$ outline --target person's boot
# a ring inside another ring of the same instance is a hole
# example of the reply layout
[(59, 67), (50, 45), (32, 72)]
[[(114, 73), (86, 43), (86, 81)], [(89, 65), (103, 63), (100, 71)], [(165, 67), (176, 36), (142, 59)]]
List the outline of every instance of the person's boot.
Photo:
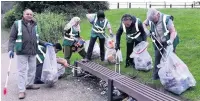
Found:
[(40, 89), (40, 86), (36, 85), (27, 85), (26, 88), (28, 90), (35, 90)]
[(20, 92), (18, 98), (20, 99), (24, 99), (26, 95), (25, 92)]

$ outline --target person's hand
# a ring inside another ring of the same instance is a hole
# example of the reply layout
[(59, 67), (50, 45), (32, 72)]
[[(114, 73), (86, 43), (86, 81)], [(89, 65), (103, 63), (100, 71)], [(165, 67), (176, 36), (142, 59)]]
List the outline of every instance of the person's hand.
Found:
[(168, 45), (172, 45), (174, 43), (170, 40), (168, 40), (167, 43)]
[(51, 43), (45, 43), (45, 47), (49, 46), (53, 46), (53, 44)]
[(115, 44), (115, 50), (117, 50), (115, 51), (120, 50), (120, 48), (119, 44)]
[(173, 53), (174, 48), (172, 44), (170, 45), (168, 45), (166, 49), (166, 50), (167, 55), (166, 53), (167, 57), (172, 51)]
[(113, 37), (115, 35), (112, 33), (110, 33), (110, 37)]
[(9, 59), (14, 58), (14, 52), (13, 51), (9, 51), (9, 58), (11, 58)]

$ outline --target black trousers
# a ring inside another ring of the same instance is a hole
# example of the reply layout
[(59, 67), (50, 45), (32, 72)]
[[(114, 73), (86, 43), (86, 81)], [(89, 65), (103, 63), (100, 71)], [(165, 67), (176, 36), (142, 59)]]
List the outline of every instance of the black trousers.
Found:
[(127, 47), (126, 58), (126, 64), (128, 64), (128, 63), (132, 65), (134, 65), (133, 60), (133, 58), (130, 58), (131, 53), (133, 52), (133, 48), (138, 44), (140, 43), (140, 42), (136, 40), (132, 40), (134, 41), (130, 43), (126, 43)]
[(36, 69), (36, 73), (35, 77), (34, 84), (41, 84), (45, 83), (41, 81), (41, 76), (43, 67), (43, 63), (41, 63), (37, 65)]
[[(91, 60), (92, 53), (93, 51), (94, 45), (97, 39), (97, 37), (91, 37), (90, 40), (89, 46), (87, 51), (86, 58), (90, 60)], [(105, 42), (105, 38), (99, 38), (100, 46), (100, 51), (101, 61), (104, 61), (105, 54), (105, 50), (104, 46)]]

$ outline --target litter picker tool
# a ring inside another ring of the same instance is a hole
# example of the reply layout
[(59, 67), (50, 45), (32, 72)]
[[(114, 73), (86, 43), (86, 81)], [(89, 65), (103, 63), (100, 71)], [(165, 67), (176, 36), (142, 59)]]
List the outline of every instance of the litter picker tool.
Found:
[(6, 95), (7, 93), (7, 88), (8, 80), (10, 72), (11, 63), (11, 59), (10, 58), (9, 67), (7, 73), (6, 81), (5, 86), (3, 90), (3, 94)]

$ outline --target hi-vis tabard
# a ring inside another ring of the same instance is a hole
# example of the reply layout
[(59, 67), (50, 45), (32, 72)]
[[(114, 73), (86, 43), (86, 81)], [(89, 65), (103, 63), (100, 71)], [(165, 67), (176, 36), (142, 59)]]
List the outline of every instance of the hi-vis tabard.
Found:
[[(18, 32), (16, 41), (15, 45), (16, 51), (21, 51), (22, 49), (22, 39), (23, 41), (22, 37), (22, 33), (23, 35), (22, 30), (22, 20), (17, 20), (19, 21), (15, 21), (15, 25), (16, 24), (18, 28)], [(37, 43), (38, 45), (39, 43), (39, 36), (37, 32), (37, 24), (34, 28), (36, 33), (37, 41)], [(36, 55), (37, 59), (39, 58), (38, 54)], [(39, 49), (39, 45), (38, 46), (38, 50)], [(40, 58), (40, 60), (41, 60), (41, 59)]]
[[(136, 30), (136, 32), (131, 34), (127, 34), (127, 37), (131, 39), (135, 39), (139, 37), (141, 33), (139, 30), (138, 26), (138, 22), (139, 20), (140, 19), (136, 18), (135, 26)], [(126, 33), (126, 28), (123, 22), (122, 25), (124, 33)]]
[(36, 57), (39, 62), (39, 63), (43, 63), (45, 56), (45, 52), (43, 51), (44, 47), (40, 45), (38, 45), (38, 49)]
[[(71, 29), (69, 34), (67, 33), (65, 33), (64, 37), (63, 46), (72, 46), (74, 44), (74, 40), (76, 37), (77, 39), (79, 35), (79, 31), (76, 31), (73, 27), (69, 28)], [(70, 37), (67, 37), (68, 34)]]
[(97, 20), (98, 20), (97, 16), (96, 16), (94, 21), (92, 29), (94, 32), (104, 34), (105, 32), (105, 28), (108, 23), (108, 21), (105, 17), (104, 23), (102, 27), (101, 26), (97, 24)]
[[(166, 37), (166, 41), (170, 39), (170, 33), (168, 29), (167, 28), (167, 24), (170, 18), (173, 22), (173, 16), (164, 14), (162, 14), (162, 22), (163, 30), (164, 34), (163, 32), (165, 39)], [(155, 29), (156, 28), (155, 24), (151, 21), (149, 21), (149, 25), (152, 33), (154, 34), (157, 33)], [(173, 44), (174, 47), (176, 47), (179, 42), (179, 38), (176, 32), (175, 38)]]
[[(15, 23), (18, 27), (18, 32), (16, 41), (15, 45), (16, 51), (21, 51), (22, 49), (22, 39), (23, 41), (22, 36), (22, 20), (17, 20), (19, 21), (15, 21)], [(38, 44), (39, 42), (39, 36), (37, 32), (37, 24), (34, 28), (36, 33), (37, 41)]]

